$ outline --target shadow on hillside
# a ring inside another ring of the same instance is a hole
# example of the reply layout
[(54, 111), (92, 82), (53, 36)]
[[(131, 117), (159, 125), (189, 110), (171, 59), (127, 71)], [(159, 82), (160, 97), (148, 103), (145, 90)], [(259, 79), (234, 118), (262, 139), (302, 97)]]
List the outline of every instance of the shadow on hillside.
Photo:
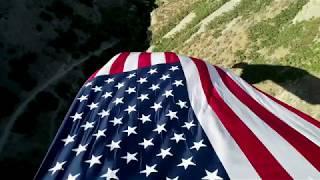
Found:
[(2, 177), (11, 177), (8, 179), (18, 179), (22, 174), (24, 179), (32, 179), (36, 172), (74, 98), (82, 85), (90, 75), (107, 62), (112, 56), (122, 51), (144, 51), (149, 47), (151, 35), (148, 29), (150, 25), (150, 13), (156, 7), (155, 0), (98, 0), (88, 1), (84, 0), (74, 1), (57, 0), (47, 1), (34, 1), (23, 0), (19, 1), (0, 1), (0, 98), (4, 105), (0, 110), (0, 167)]
[(266, 80), (270, 80), (276, 83), (288, 91), (294, 94), (303, 100), (311, 104), (320, 104), (320, 79), (304, 70), (295, 67), (275, 65), (253, 64), (254, 65), (243, 63), (238, 63), (233, 66), (233, 68), (239, 68), (243, 70), (241, 76), (245, 80), (249, 83), (252, 84), (258, 83)]

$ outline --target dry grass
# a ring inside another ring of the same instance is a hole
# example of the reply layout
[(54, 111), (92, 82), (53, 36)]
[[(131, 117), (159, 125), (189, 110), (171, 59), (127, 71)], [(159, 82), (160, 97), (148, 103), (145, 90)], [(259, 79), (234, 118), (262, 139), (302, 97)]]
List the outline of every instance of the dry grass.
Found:
[(194, 4), (202, 0), (174, 0), (172, 1), (168, 1), (152, 12), (152, 17), (150, 30), (152, 31), (154, 37), (152, 38), (157, 38), (158, 36), (162, 36), (168, 32), (180, 22), (186, 15), (190, 13)]
[[(242, 0), (239, 6), (229, 12), (220, 15), (206, 27), (205, 31), (195, 35), (192, 39), (187, 42), (185, 41), (198, 31), (199, 26), (189, 27), (179, 36), (166, 40), (166, 44), (153, 44), (158, 50), (173, 51), (178, 53), (201, 58), (206, 60), (214, 64), (226, 67), (232, 67), (235, 63), (242, 62), (257, 64), (289, 65), (304, 69), (316, 75), (315, 76), (320, 78), (320, 19), (314, 19), (296, 24), (292, 24), (292, 20), (299, 12), (307, 1), (303, 0), (267, 0), (262, 2), (256, 1)], [(282, 87), (286, 86), (299, 91), (296, 87), (304, 86), (304, 79), (302, 78), (294, 82), (288, 81), (281, 85), (275, 83), (271, 81), (266, 81), (256, 84), (259, 88), (266, 92), (311, 115), (316, 118), (320, 119), (320, 105), (310, 104)], [(160, 27), (165, 27), (165, 23), (171, 20), (161, 20)], [(169, 9), (169, 7), (160, 7), (159, 13)], [(175, 4), (186, 2), (178, 0)], [(188, 6), (189, 10), (192, 10), (192, 6)], [(239, 75), (241, 70), (236, 69)], [(154, 31), (155, 34), (160, 31)], [(313, 98), (317, 99), (315, 94)], [(171, 1), (165, 5), (169, 5)], [(158, 23), (153, 26), (158, 26)], [(189, 1), (193, 3), (196, 1)], [(169, 19), (173, 17), (168, 16)], [(241, 3), (246, 2), (247, 4)]]

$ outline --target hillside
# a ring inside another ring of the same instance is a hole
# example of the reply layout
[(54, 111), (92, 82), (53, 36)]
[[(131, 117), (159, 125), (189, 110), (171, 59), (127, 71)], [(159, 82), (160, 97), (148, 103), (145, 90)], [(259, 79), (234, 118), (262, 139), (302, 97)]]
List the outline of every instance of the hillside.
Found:
[(177, 53), (202, 58), (214, 64), (232, 69), (244, 79), (266, 92), (311, 115), (320, 120), (320, 10), (320, 0), (262, 0), (157, 0), (158, 8), (153, 11), (151, 21), (152, 40), (149, 51), (173, 51)]

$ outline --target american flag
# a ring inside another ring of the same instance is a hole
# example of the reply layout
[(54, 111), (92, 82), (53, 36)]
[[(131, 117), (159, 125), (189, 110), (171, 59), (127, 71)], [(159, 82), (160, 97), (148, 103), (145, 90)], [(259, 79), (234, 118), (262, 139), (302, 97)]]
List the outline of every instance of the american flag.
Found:
[(69, 110), (34, 179), (65, 179), (69, 180), (92, 179), (162, 179), (166, 180), (201, 179), (320, 179), (320, 122), (282, 102), (258, 90), (228, 70), (211, 65), (199, 59), (180, 55), (170, 52), (158, 53), (136, 52), (122, 52), (113, 57), (108, 63), (90, 77), (80, 90)]

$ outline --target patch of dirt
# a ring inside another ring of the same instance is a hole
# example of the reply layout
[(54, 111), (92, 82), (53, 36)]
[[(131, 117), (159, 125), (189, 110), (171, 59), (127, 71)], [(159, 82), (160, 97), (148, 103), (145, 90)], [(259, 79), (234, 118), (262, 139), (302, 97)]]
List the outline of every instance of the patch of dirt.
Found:
[(248, 33), (247, 30), (250, 24), (245, 20), (240, 19), (242, 18), (235, 18), (234, 22), (230, 22), (233, 26), (227, 30), (225, 29), (219, 37), (215, 38), (212, 35), (213, 31), (207, 31), (202, 33), (195, 38), (192, 42), (187, 44), (181, 49), (181, 53), (185, 53), (190, 54), (194, 56), (203, 58), (214, 64), (219, 65), (226, 67), (231, 67), (236, 61), (235, 53), (239, 50), (243, 50), (247, 48), (249, 43)]
[(293, 0), (274, 0), (271, 4), (264, 9), (258, 13), (253, 17), (255, 22), (261, 22), (261, 21), (266, 19), (273, 18), (279, 14), (281, 13), (281, 11), (287, 8), (288, 8), (289, 5), (295, 1)]
[(225, 28), (222, 32), (223, 33), (224, 33), (233, 29), (234, 26), (241, 20), (242, 16), (235, 18), (227, 24)]
[(184, 29), (188, 23), (189, 24), (196, 16), (197, 15), (193, 12), (190, 13), (179, 22), (179, 24), (172, 29), (165, 35), (164, 34), (163, 38), (169, 38), (173, 36), (178, 32)]
[(312, 18), (320, 17), (320, 0), (310, 0), (302, 9), (296, 16), (293, 20), (293, 23), (299, 22), (301, 21), (308, 20)]
[(207, 25), (217, 17), (227, 12), (232, 10), (241, 0), (231, 0), (229, 1), (223, 5), (218, 9), (198, 23), (196, 26), (200, 26), (199, 30), (190, 37), (186, 42), (187, 43), (193, 40), (194, 37), (201, 33), (206, 31), (206, 29)]
[(169, 24), (172, 20), (174, 18), (180, 13), (184, 11), (186, 9), (188, 9), (196, 2), (201, 0), (172, 0), (174, 1), (169, 1), (163, 4), (152, 12), (151, 17), (151, 26), (150, 28), (153, 34), (157, 34), (163, 27)]
[(223, 5), (218, 9), (208, 16), (201, 21), (198, 25), (200, 25), (199, 33), (204, 32), (206, 30), (206, 26), (217, 17), (223, 14), (224, 13), (228, 12), (234, 9), (238, 3), (242, 0), (231, 0), (229, 1)]
[(288, 48), (280, 47), (276, 49), (275, 49), (271, 56), (269, 57), (272, 59), (279, 59), (284, 57), (290, 53), (290, 50)]
[(271, 60), (272, 61), (276, 61), (284, 57), (290, 53), (290, 50), (287, 48), (285, 48), (281, 46), (282, 47), (279, 47), (272, 52), (270, 52), (270, 49), (266, 48), (260, 49), (258, 52), (266, 58)]

